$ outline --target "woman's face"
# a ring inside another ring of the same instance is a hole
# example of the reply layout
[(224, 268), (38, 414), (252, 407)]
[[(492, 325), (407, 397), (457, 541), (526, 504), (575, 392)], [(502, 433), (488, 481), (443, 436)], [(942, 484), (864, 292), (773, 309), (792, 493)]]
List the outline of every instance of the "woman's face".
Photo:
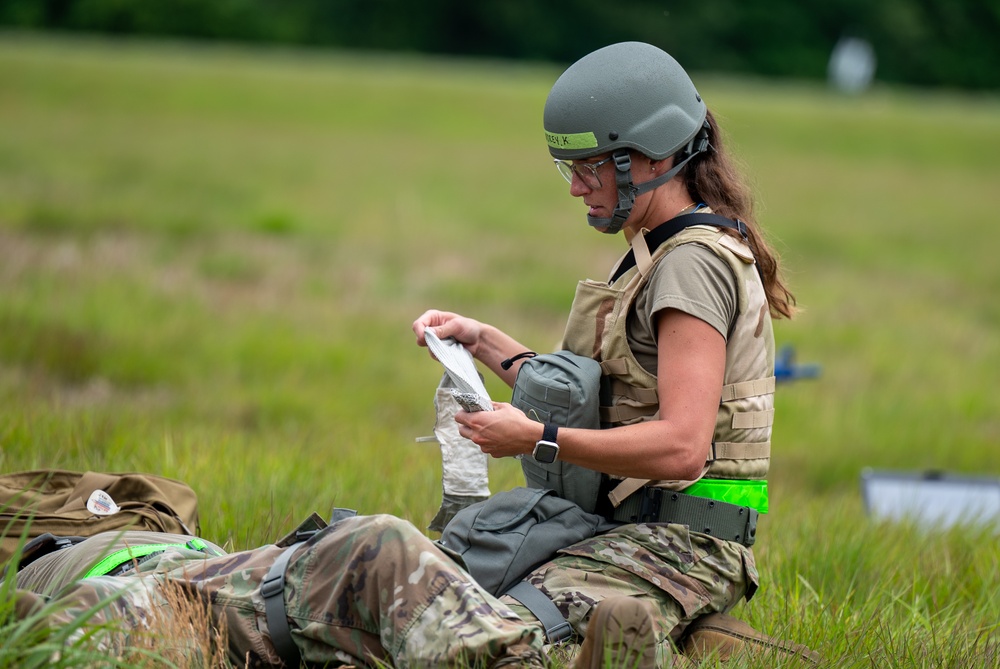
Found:
[[(607, 154), (579, 161), (573, 161), (574, 169), (569, 191), (572, 196), (582, 198), (585, 205), (589, 207), (588, 215), (599, 218), (611, 218), (618, 200), (615, 179), (615, 169), (613, 161), (607, 160), (611, 155)], [(590, 167), (593, 167), (599, 180), (599, 185), (589, 178), (585, 178), (581, 176), (590, 173)]]
[[(618, 201), (614, 162), (608, 159), (611, 154), (605, 154), (580, 161), (573, 161), (574, 169), (570, 189), (571, 196), (582, 198), (584, 203), (588, 208), (588, 215), (595, 218), (608, 219), (612, 218)], [(632, 153), (631, 159), (632, 182), (636, 184), (644, 183), (655, 176), (650, 158)], [(640, 218), (652, 194), (645, 193), (637, 197), (626, 225), (630, 226)], [(599, 181), (599, 185), (590, 178), (581, 177), (590, 173), (587, 165), (595, 168)]]

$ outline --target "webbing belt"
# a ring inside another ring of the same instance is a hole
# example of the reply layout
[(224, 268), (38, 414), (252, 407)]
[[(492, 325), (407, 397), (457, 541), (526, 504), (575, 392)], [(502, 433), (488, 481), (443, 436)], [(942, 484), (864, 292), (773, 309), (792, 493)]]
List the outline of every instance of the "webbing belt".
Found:
[[(272, 644), (286, 667), (293, 668), (301, 666), (301, 656), (292, 638), (284, 598), (285, 572), (293, 552), (321, 530), (316, 530), (296, 532), (295, 537), (297, 541), (286, 548), (271, 566), (261, 584), (260, 593), (264, 600), (266, 620)], [(331, 516), (331, 525), (357, 514), (356, 510), (334, 507)]]
[(729, 541), (735, 541), (749, 547), (755, 543), (758, 514), (757, 509), (653, 487), (645, 487), (628, 496), (613, 512), (612, 519), (619, 522), (632, 523), (671, 523), (687, 525), (691, 530)]
[(505, 593), (524, 605), (542, 623), (547, 641), (551, 644), (557, 644), (570, 638), (573, 634), (573, 629), (550, 598), (528, 581), (522, 580)]
[(287, 547), (272, 565), (261, 584), (260, 593), (264, 600), (266, 620), (272, 644), (286, 667), (292, 668), (301, 666), (301, 656), (292, 639), (284, 601), (285, 570), (295, 550), (305, 543), (305, 539)]

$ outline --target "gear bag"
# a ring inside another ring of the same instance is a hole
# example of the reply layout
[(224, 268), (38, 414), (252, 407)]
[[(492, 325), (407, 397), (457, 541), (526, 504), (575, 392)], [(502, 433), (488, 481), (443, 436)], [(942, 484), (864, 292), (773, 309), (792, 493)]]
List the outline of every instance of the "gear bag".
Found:
[(486, 500), (463, 508), (445, 527), (438, 543), (461, 558), (471, 576), (482, 586), (496, 596), (504, 594), (535, 568), (555, 556), (556, 552), (582, 540), (610, 530), (617, 525), (598, 515), (588, 513), (572, 502), (558, 497), (549, 489), (519, 487), (498, 493)]
[[(599, 429), (602, 388), (602, 373), (600, 362), (565, 350), (549, 354), (537, 355), (530, 353), (522, 355), (530, 356), (520, 367), (515, 381), (511, 404), (525, 413), (528, 417), (541, 423), (549, 423), (564, 427)], [(522, 468), (528, 487), (552, 489), (558, 496), (575, 502), (586, 512), (591, 513), (595, 510), (602, 476), (600, 472), (557, 460), (549, 464), (539, 462), (528, 456), (521, 458)]]
[(21, 544), (45, 534), (61, 537), (89, 537), (101, 532), (124, 530), (145, 530), (193, 536), (200, 532), (196, 494), (188, 485), (180, 481), (148, 474), (126, 473), (77, 472), (61, 470), (39, 470), (0, 475), (0, 563), (7, 563)]

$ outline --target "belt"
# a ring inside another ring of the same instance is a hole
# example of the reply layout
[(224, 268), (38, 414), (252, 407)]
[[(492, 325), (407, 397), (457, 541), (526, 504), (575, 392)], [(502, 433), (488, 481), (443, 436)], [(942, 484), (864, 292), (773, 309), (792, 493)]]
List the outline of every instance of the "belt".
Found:
[(753, 508), (654, 487), (644, 487), (629, 496), (612, 512), (611, 519), (618, 522), (631, 523), (670, 523), (687, 525), (691, 531), (699, 532), (728, 541), (735, 541), (749, 547), (755, 543), (758, 512)]

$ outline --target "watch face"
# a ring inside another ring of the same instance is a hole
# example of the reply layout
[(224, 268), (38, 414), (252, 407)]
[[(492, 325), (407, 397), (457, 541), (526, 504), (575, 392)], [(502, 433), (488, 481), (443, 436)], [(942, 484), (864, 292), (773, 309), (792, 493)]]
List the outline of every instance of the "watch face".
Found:
[(557, 444), (551, 442), (539, 441), (536, 444), (533, 454), (534, 459), (539, 462), (548, 464), (555, 461), (558, 454), (559, 448)]

